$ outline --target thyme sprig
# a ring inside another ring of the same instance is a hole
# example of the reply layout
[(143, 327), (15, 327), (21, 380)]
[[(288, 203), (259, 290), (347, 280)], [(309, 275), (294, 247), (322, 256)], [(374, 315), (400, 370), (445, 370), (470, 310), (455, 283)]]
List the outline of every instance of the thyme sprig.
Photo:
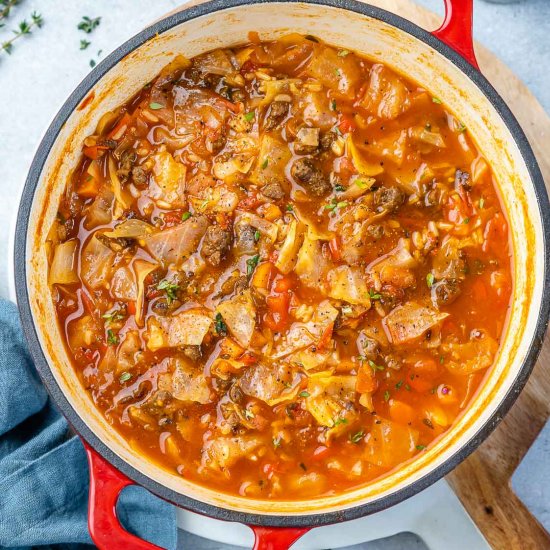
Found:
[(12, 8), (18, 4), (20, 0), (0, 0), (0, 28), (4, 26), (3, 21), (9, 17)]
[(31, 34), (34, 28), (40, 28), (43, 23), (43, 19), (41, 15), (37, 12), (33, 12), (31, 15), (31, 21), (29, 22), (26, 20), (21, 21), (16, 29), (12, 31), (14, 35), (11, 39), (3, 42), (0, 46), (0, 51), (4, 52), (8, 55), (12, 53), (13, 47), (13, 43), (18, 39), (26, 35)]

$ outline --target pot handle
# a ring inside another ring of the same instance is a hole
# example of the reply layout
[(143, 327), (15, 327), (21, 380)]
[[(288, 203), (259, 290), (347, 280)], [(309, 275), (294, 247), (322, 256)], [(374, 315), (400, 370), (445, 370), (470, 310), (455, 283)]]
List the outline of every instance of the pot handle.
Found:
[(445, 6), (445, 18), (440, 28), (432, 32), (433, 35), (449, 46), (458, 53), (479, 71), (479, 69), (474, 50), (472, 33), (473, 29), (473, 0), (444, 0)]
[(87, 454), (90, 470), (90, 486), (89, 495), (88, 526), (91, 537), (98, 548), (102, 550), (162, 550), (162, 548), (154, 544), (143, 540), (126, 531), (120, 523), (116, 515), (116, 503), (121, 492), (126, 486), (133, 485), (133, 481), (120, 472), (92, 449), (87, 443), (83, 441)]
[(266, 527), (250, 526), (255, 536), (255, 541), (253, 550), (287, 550), (301, 537), (311, 529), (309, 528), (286, 528)]

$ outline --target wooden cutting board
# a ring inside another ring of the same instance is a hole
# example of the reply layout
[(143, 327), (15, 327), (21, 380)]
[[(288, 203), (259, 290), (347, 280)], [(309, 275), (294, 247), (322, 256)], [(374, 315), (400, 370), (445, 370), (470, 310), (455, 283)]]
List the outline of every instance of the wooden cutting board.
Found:
[[(550, 536), (540, 525), (511, 490), (510, 481), (512, 474), (550, 416), (550, 373), (545, 371), (545, 367), (550, 361), (550, 339), (546, 338), (537, 364), (525, 388), (510, 411), (492, 435), (466, 460), (446, 477), (470, 515), (491, 546), (496, 550), (550, 550)], [(536, 99), (522, 82), (489, 50), (476, 43), (476, 55), (482, 72), (506, 102), (520, 123), (533, 149), (547, 185), (550, 191), (550, 119)], [(368, 0), (370, 4), (395, 13), (428, 30), (435, 30), (440, 24), (440, 17), (415, 4), (412, 0)], [(202, 2), (202, 0), (193, 0), (178, 9), (183, 9)]]

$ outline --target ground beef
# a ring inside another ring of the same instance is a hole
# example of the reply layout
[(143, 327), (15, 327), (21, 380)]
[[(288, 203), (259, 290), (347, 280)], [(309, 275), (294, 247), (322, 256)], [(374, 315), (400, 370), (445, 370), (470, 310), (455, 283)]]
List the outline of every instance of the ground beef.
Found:
[(241, 254), (247, 253), (251, 254), (255, 252), (256, 242), (255, 236), (256, 230), (255, 228), (249, 225), (237, 225), (237, 242), (236, 246)]
[(208, 227), (202, 243), (201, 254), (207, 263), (213, 266), (219, 265), (226, 255), (232, 243), (232, 236), (230, 231), (225, 230), (218, 226), (213, 225)]
[(127, 250), (133, 249), (135, 246), (135, 240), (131, 238), (111, 238), (99, 233), (96, 233), (96, 237), (101, 243), (110, 248), (113, 252), (118, 253)]
[(320, 148), (322, 151), (326, 151), (330, 149), (337, 136), (334, 132), (327, 132), (320, 137)]
[(198, 362), (201, 358), (202, 356), (201, 349), (200, 345), (188, 345), (183, 348), (183, 354), (191, 360), (195, 362)]
[(311, 158), (299, 158), (292, 166), (291, 171), (292, 177), (305, 187), (308, 192), (312, 195), (319, 197), (328, 193), (331, 189), (331, 185), (320, 169), (315, 165)]
[(402, 206), (405, 201), (405, 194), (397, 187), (381, 187), (374, 192), (374, 203), (380, 213), (382, 211), (395, 212)]
[(431, 293), (432, 301), (435, 306), (439, 308), (439, 307), (448, 305), (452, 303), (457, 299), (461, 292), (460, 284), (458, 280), (454, 279), (442, 279), (441, 281), (437, 282), (432, 286)]
[(265, 121), (264, 128), (265, 131), (269, 131), (275, 129), (284, 119), (287, 115), (289, 110), (289, 103), (282, 101), (274, 101), (271, 105), (271, 107)]
[(272, 200), (277, 201), (283, 199), (285, 195), (285, 193), (280, 183), (276, 182), (272, 182), (264, 186), (261, 190), (262, 194), (268, 198)]
[(124, 181), (127, 180), (131, 172), (137, 157), (135, 152), (132, 150), (127, 150), (129, 151), (124, 151), (121, 155), (118, 168), (116, 172), (119, 178)]
[(147, 174), (145, 170), (141, 167), (137, 166), (132, 169), (132, 178), (135, 185), (139, 186), (143, 186), (147, 184)]
[(235, 294), (239, 294), (241, 293), (248, 288), (249, 282), (247, 277), (245, 276), (240, 276), (236, 281), (234, 287), (234, 292)]

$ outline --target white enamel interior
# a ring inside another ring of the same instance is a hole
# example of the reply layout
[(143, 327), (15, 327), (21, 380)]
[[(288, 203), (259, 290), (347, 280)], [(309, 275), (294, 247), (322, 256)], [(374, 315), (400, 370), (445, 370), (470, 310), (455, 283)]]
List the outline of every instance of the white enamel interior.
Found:
[[(338, 510), (362, 503), (371, 502), (402, 489), (440, 465), (471, 439), (498, 407), (512, 385), (528, 351), (537, 320), (542, 291), (544, 255), (542, 226), (533, 186), (522, 158), (510, 133), (491, 104), (473, 83), (451, 62), (419, 40), (378, 20), (340, 9), (310, 4), (286, 3), (268, 3), (228, 9), (184, 23), (153, 39), (129, 55), (106, 74), (94, 88), (95, 97), (84, 109), (74, 111), (60, 132), (44, 167), (34, 201), (28, 228), (28, 270), (27, 279), (34, 318), (45, 355), (62, 390), (74, 408), (103, 443), (128, 463), (159, 483), (175, 491), (211, 504), (242, 511), (269, 514), (303, 514)], [(154, 76), (179, 52), (189, 57), (217, 47), (237, 45), (246, 41), (250, 30), (258, 31), (262, 39), (270, 39), (291, 31), (315, 35), (330, 43), (359, 52), (385, 63), (417, 81), (445, 103), (467, 127), (496, 174), (512, 229), (515, 255), (515, 281), (514, 298), (507, 332), (496, 363), (485, 385), (470, 408), (444, 437), (427, 452), (392, 474), (368, 486), (343, 495), (302, 502), (265, 502), (228, 496), (193, 484), (148, 461), (133, 451), (96, 410), (78, 381), (64, 349), (47, 283), (47, 266), (44, 244), (47, 233), (55, 217), (59, 200), (71, 171), (77, 163), (83, 138), (92, 133), (101, 114), (123, 103)]]

